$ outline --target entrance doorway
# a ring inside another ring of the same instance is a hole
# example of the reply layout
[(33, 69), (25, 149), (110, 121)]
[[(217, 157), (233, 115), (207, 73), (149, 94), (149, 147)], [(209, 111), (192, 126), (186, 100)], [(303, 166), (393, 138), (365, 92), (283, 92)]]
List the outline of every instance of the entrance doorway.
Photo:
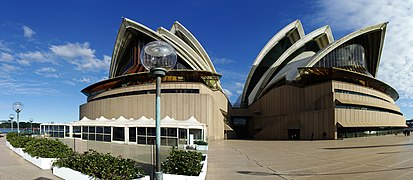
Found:
[(288, 129), (288, 139), (291, 140), (299, 140), (300, 138), (300, 129)]

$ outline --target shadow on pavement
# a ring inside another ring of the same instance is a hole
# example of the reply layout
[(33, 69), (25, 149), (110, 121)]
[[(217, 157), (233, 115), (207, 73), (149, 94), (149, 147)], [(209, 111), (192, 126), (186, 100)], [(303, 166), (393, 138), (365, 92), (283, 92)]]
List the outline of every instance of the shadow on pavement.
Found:
[(393, 168), (388, 169), (376, 170), (364, 171), (346, 172), (328, 173), (315, 173), (317, 172), (311, 173), (276, 173), (273, 175), (286, 176), (326, 176), (343, 175), (360, 174), (370, 173), (379, 172), (399, 171), (404, 170), (408, 170), (413, 169), (413, 166), (409, 167)]
[(388, 147), (401, 146), (412, 146), (413, 144), (413, 143), (410, 143), (406, 144), (400, 144), (384, 145), (380, 145), (364, 146), (358, 146), (346, 147), (342, 147), (326, 148), (321, 148), (324, 149), (331, 150), (348, 149), (355, 149), (372, 148)]

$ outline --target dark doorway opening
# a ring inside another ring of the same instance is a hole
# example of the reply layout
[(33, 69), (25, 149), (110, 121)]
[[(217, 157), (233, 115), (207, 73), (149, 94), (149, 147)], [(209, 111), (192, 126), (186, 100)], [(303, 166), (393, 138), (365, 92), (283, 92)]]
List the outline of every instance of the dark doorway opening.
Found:
[(288, 139), (291, 140), (299, 140), (300, 138), (300, 129), (288, 129)]

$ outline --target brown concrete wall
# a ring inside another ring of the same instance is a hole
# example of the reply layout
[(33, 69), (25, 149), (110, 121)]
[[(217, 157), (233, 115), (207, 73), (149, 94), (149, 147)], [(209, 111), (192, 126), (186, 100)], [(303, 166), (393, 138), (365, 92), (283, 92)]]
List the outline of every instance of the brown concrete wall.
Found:
[(250, 120), (251, 121), (251, 125), (257, 133), (253, 137), (257, 139), (288, 139), (288, 129), (300, 129), (300, 139), (311, 139), (312, 132), (314, 134), (314, 138), (323, 139), (323, 132), (328, 133), (326, 138), (333, 139), (335, 130), (333, 108), (334, 110), (332, 83), (330, 82), (320, 84), (314, 85), (303, 88), (287, 85), (272, 89), (272, 90), (263, 96), (248, 108), (253, 115)]
[[(394, 100), (382, 92), (362, 86), (344, 82), (334, 81), (330, 81), (301, 88), (288, 85), (281, 86), (273, 89), (259, 99), (247, 108), (250, 113), (248, 128), (248, 133), (252, 135), (254, 139), (288, 139), (288, 129), (300, 129), (300, 139), (311, 139), (312, 134), (314, 134), (314, 139), (324, 139), (323, 134), (325, 131), (327, 139), (337, 139), (337, 124), (340, 123), (346, 127), (401, 127), (405, 125), (405, 118), (401, 115), (393, 113), (354, 109), (345, 109), (335, 108), (335, 100), (340, 101), (342, 103), (382, 108), (395, 111), (400, 113), (400, 108), (394, 104)], [(372, 97), (353, 94), (335, 93), (333, 89), (339, 89), (367, 94), (382, 98), (380, 99)], [(237, 110), (243, 114), (248, 114), (243, 111)]]
[[(161, 117), (169, 116), (178, 120), (185, 120), (193, 116), (202, 123), (207, 124), (207, 138), (210, 140), (219, 140), (224, 138), (224, 117), (220, 110), (227, 111), (228, 102), (227, 99), (223, 93), (219, 91), (213, 91), (204, 85), (199, 83), (198, 84), (188, 83), (162, 83), (162, 89), (199, 89), (201, 94), (167, 93), (161, 95)], [(101, 116), (108, 118), (117, 118), (122, 115), (126, 118), (140, 118), (141, 116), (145, 116), (149, 118), (154, 118), (155, 112), (155, 94), (144, 94), (142, 95), (135, 95), (103, 99), (89, 102), (80, 106), (80, 118), (87, 117), (91, 119), (97, 118)], [(117, 93), (140, 90), (145, 90), (154, 89), (155, 85), (140, 85), (116, 89), (102, 93), (93, 98), (95, 98)]]

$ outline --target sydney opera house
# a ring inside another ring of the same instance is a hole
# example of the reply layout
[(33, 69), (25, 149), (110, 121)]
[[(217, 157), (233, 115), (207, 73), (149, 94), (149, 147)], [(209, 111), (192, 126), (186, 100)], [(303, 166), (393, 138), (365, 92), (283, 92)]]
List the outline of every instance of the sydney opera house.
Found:
[(80, 120), (67, 124), (42, 124), (42, 132), (53, 137), (74, 137), (86, 140), (143, 144), (152, 144), (155, 136), (155, 124), (153, 119), (155, 112), (155, 86), (154, 79), (141, 63), (140, 54), (143, 46), (151, 41), (160, 40), (168, 43), (177, 50), (177, 65), (162, 78), (161, 129), (161, 140), (163, 145), (173, 145), (188, 144), (190, 137), (196, 140), (221, 140), (235, 133), (237, 138), (266, 139), (333, 139), (351, 137), (359, 133), (384, 131), (406, 127), (406, 122), (399, 108), (395, 103), (399, 96), (395, 89), (376, 78), (383, 46), (387, 23), (375, 25), (354, 32), (335, 41), (329, 26), (325, 26), (305, 35), (301, 22), (297, 20), (286, 26), (273, 36), (257, 56), (248, 75), (242, 94), (236, 104), (231, 106), (220, 85), (220, 77), (207, 53), (194, 36), (180, 23), (175, 22), (170, 30), (161, 27), (154, 31), (134, 21), (124, 18), (119, 29), (113, 51), (109, 74), (109, 79), (101, 81), (84, 88), (81, 92), (87, 96), (87, 103), (80, 105)]
[(134, 21), (124, 18), (121, 24), (114, 46), (109, 73), (109, 79), (101, 81), (84, 88), (81, 92), (87, 96), (87, 103), (80, 105), (80, 121), (70, 123), (70, 126), (62, 126), (58, 128), (50, 124), (44, 124), (43, 131), (47, 134), (54, 136), (72, 136), (68, 132), (79, 133), (77, 137), (85, 140), (106, 141), (116, 141), (128, 143), (147, 144), (152, 144), (155, 137), (155, 125), (154, 121), (155, 109), (155, 80), (141, 63), (140, 56), (141, 50), (145, 44), (153, 41), (160, 40), (168, 43), (175, 48), (177, 55), (177, 65), (162, 78), (161, 93), (161, 138), (162, 144), (167, 145), (187, 144), (192, 134), (194, 140), (218, 140), (224, 138), (224, 129), (231, 129), (225, 125), (228, 101), (222, 90), (219, 80), (221, 75), (217, 73), (207, 53), (194, 36), (183, 26), (176, 21), (170, 30), (161, 27), (154, 31)]
[(399, 108), (395, 103), (399, 96), (395, 89), (376, 78), (383, 46), (387, 23), (379, 24), (356, 31), (335, 41), (328, 25), (320, 28), (308, 34), (304, 33), (301, 22), (297, 20), (288, 25), (274, 35), (257, 56), (248, 75), (243, 92), (236, 106), (229, 110), (234, 128), (240, 138), (269, 139), (333, 139), (359, 135), (366, 132), (377, 132), (406, 127), (406, 122)]

